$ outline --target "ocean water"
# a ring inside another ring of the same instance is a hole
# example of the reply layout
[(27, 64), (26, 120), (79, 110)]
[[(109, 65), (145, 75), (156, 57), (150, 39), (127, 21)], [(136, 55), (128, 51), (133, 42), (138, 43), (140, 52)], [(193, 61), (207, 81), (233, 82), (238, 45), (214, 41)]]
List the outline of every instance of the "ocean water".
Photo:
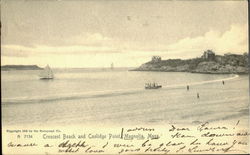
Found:
[[(208, 121), (215, 121), (235, 119), (242, 119), (247, 120), (249, 112), (248, 107), (249, 105), (248, 76), (244, 75), (227, 75), (200, 74), (177, 72), (141, 72), (129, 71), (125, 68), (117, 68), (113, 70), (105, 69), (54, 69), (55, 79), (51, 80), (40, 80), (38, 76), (40, 71), (33, 71), (29, 70), (23, 71), (2, 71), (2, 78), (1, 82), (2, 88), (2, 119), (4, 125), (33, 124), (39, 125), (60, 124), (132, 124), (188, 123)], [(153, 90), (145, 90), (144, 85), (148, 82), (156, 82), (162, 85), (163, 89)], [(190, 91), (186, 90), (186, 85), (190, 85)], [(221, 84), (223, 79), (226, 85)], [(197, 93), (199, 93), (200, 99), (197, 98)]]

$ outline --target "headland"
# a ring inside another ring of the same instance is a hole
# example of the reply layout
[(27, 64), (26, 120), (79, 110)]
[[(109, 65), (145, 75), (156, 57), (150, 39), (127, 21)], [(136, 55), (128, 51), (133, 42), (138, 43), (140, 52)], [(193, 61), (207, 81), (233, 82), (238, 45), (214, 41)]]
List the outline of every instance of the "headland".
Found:
[(16, 70), (40, 70), (43, 68), (36, 66), (38, 65), (3, 65), (5, 66), (1, 66), (1, 70), (3, 71)]
[(217, 55), (211, 50), (206, 50), (208, 51), (204, 51), (203, 55), (200, 57), (189, 59), (181, 60), (183, 59), (175, 59), (161, 60), (161, 56), (153, 56), (151, 61), (147, 62), (143, 64), (139, 67), (135, 69), (131, 70), (132, 71), (150, 71), (171, 72), (189, 72), (196, 73), (217, 74), (248, 74), (249, 72), (248, 61), (248, 53), (245, 53), (241, 55), (239, 54), (233, 54), (229, 53), (222, 55)]

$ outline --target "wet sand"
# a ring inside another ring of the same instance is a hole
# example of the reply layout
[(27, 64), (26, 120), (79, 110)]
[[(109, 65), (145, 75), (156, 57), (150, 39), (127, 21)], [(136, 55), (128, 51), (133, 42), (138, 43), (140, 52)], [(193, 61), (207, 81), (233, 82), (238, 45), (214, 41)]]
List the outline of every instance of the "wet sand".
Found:
[[(224, 121), (237, 122), (237, 120), (241, 120), (241, 125), (248, 125), (249, 115), (249, 91), (248, 77), (244, 75), (224, 81), (224, 86), (221, 79), (213, 82), (198, 83), (193, 85), (189, 85), (189, 90), (186, 89), (186, 85), (182, 86), (174, 87), (163, 86), (163, 89), (153, 90), (147, 90), (141, 89), (135, 92), (115, 93), (112, 95), (100, 95), (89, 98), (83, 98), (54, 101), (24, 104), (3, 105), (2, 107), (3, 125), (14, 125), (29, 124), (42, 126), (51, 125), (58, 125), (101, 124), (106, 125), (110, 124), (115, 126), (124, 125), (136, 125), (140, 124), (151, 125), (156, 125), (173, 123), (178, 124), (196, 124), (202, 122), (219, 122)], [(199, 93), (199, 100), (197, 97), (197, 93)]]

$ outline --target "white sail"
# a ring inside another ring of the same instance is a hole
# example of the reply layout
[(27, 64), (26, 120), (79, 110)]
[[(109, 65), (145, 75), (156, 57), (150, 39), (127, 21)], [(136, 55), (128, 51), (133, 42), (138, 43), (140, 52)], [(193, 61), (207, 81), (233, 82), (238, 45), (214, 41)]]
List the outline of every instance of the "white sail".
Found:
[(40, 79), (53, 79), (54, 77), (53, 73), (50, 67), (49, 66), (48, 64), (40, 74)]

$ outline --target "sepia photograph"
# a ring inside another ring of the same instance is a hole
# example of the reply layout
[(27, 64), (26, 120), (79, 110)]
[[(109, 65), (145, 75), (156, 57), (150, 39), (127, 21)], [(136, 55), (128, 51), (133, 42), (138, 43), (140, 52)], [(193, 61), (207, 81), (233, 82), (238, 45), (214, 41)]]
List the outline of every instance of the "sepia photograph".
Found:
[(249, 145), (249, 95), (249, 73), (248, 0), (191, 1), (185, 0), (118, 0), (1, 0), (1, 104), (2, 120), (3, 154), (140, 154), (233, 154), (250, 154)]

